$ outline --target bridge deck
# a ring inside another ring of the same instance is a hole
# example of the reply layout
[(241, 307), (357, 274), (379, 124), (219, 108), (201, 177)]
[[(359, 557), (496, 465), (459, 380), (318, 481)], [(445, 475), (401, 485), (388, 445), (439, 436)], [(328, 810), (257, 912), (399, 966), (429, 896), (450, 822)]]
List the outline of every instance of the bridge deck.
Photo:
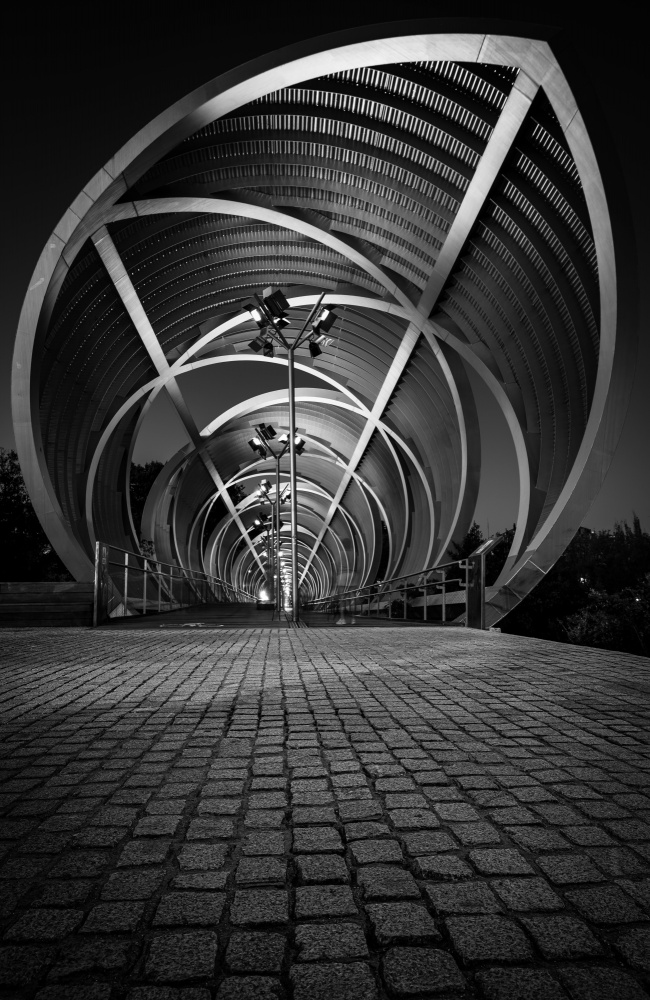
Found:
[[(119, 629), (151, 629), (155, 630), (173, 628), (230, 628), (234, 627), (286, 629), (296, 627), (285, 613), (279, 614), (270, 609), (257, 609), (255, 604), (208, 604), (160, 614), (120, 617), (108, 621), (102, 628)], [(345, 617), (345, 622), (360, 627), (380, 627), (423, 626), (424, 623), (394, 619), (357, 616), (353, 620), (348, 612)], [(330, 614), (302, 611), (301, 616), (301, 626), (313, 628), (340, 626), (341, 614)]]
[(0, 982), (14, 999), (189, 1000), (427, 997), (601, 1000), (647, 997), (650, 923), (649, 660), (464, 629), (331, 629), (207, 628), (134, 631), (103, 629), (4, 629), (0, 681), (3, 753)]

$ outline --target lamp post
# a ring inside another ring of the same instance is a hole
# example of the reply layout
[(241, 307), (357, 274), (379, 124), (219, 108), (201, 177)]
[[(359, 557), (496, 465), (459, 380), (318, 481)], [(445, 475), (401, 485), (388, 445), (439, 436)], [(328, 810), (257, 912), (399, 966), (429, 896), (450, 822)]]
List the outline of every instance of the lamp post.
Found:
[(296, 457), (304, 447), (304, 441), (296, 434), (295, 417), (295, 383), (294, 352), (307, 341), (312, 359), (322, 354), (322, 347), (331, 343), (332, 338), (325, 336), (336, 320), (335, 314), (322, 304), (325, 293), (320, 295), (303, 326), (294, 338), (287, 337), (284, 331), (290, 323), (286, 316), (289, 305), (281, 290), (269, 287), (263, 291), (262, 296), (257, 295), (243, 306), (257, 324), (260, 332), (249, 345), (256, 352), (262, 351), (265, 357), (274, 357), (273, 342), (288, 352), (289, 437), (291, 510), (292, 610), (293, 621), (298, 623), (300, 616), (299, 583), (298, 579), (297, 510), (297, 490)]
[[(261, 423), (255, 427), (255, 436), (248, 442), (253, 451), (263, 458), (272, 457), (275, 463), (276, 470), (275, 485), (275, 501), (270, 498), (270, 483), (267, 479), (262, 480), (259, 487), (254, 496), (261, 500), (266, 500), (271, 504), (274, 511), (275, 531), (275, 539), (274, 598), (278, 612), (283, 609), (282, 591), (280, 585), (280, 506), (289, 500), (288, 490), (280, 491), (280, 464), (281, 460), (290, 448), (290, 443), (287, 435), (281, 435), (277, 442), (282, 445), (281, 451), (276, 451), (270, 442), (276, 437), (276, 432), (272, 425)], [(301, 439), (300, 452), (305, 445)]]

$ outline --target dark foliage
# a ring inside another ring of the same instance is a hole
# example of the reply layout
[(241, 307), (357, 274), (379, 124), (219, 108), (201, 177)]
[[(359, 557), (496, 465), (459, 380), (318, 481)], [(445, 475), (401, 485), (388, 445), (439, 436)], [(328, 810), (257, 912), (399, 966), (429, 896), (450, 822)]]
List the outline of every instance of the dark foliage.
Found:
[(650, 535), (642, 530), (639, 520), (635, 515), (632, 528), (625, 522), (616, 524), (613, 530), (596, 532), (581, 528), (556, 564), (527, 597), (501, 623), (502, 631), (542, 638), (650, 655)]
[(155, 461), (151, 461), (143, 465), (132, 463), (130, 473), (130, 499), (132, 516), (137, 537), (141, 540), (141, 522), (147, 497), (156, 478), (163, 467), (162, 463)]
[(16, 451), (0, 448), (0, 581), (68, 581), (72, 578), (50, 544), (33, 509), (21, 472)]

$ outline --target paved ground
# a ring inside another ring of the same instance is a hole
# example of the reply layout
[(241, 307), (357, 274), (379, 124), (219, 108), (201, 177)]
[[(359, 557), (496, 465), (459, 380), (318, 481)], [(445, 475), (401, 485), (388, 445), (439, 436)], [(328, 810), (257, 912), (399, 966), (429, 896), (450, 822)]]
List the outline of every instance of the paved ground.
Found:
[(647, 724), (650, 660), (457, 629), (334, 630), (185, 630), (171, 631), (5, 630), (2, 635), (3, 746), (0, 979), (4, 996), (45, 1000), (321, 1000), (368, 1000), (380, 997), (482, 997), (491, 1000), (629, 1000), (650, 995), (650, 759)]

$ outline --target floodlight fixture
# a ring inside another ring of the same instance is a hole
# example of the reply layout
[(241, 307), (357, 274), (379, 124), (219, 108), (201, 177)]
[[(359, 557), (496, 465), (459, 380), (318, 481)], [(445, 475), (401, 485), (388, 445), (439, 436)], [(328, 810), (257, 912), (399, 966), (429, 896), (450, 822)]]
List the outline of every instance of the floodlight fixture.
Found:
[(248, 443), (252, 450), (262, 458), (267, 458), (267, 450), (264, 446), (263, 442), (258, 436), (254, 436), (253, 438), (248, 441)]
[(270, 480), (266, 479), (262, 479), (259, 485), (260, 491), (265, 494), (268, 494), (269, 490), (270, 490), (271, 486)]
[(305, 442), (303, 438), (298, 435), (296, 435), (294, 439), (296, 454), (301, 455), (305, 447)]
[(316, 358), (322, 354), (322, 350), (315, 341), (310, 340), (308, 345), (310, 354), (312, 358)]
[(270, 358), (274, 357), (274, 347), (272, 341), (265, 341), (262, 349), (264, 357), (270, 357)]
[(289, 308), (289, 304), (283, 293), (280, 289), (273, 290), (272, 286), (263, 290), (263, 303), (266, 308), (273, 318), (284, 319), (286, 312)]
[(242, 304), (242, 311), (247, 312), (261, 329), (265, 324), (265, 318), (258, 304), (254, 299), (251, 299)]
[(289, 438), (288, 434), (284, 433), (278, 438), (278, 442), (282, 444), (287, 444), (289, 440)]
[(265, 348), (266, 340), (260, 336), (256, 336), (253, 340), (249, 342), (249, 347), (257, 353)]
[(324, 306), (319, 312), (312, 324), (312, 328), (314, 332), (323, 333), (327, 333), (335, 323), (337, 318), (336, 314), (331, 310)]
[(260, 423), (257, 428), (259, 432), (265, 440), (273, 439), (276, 435), (276, 432), (272, 425), (268, 424)]

